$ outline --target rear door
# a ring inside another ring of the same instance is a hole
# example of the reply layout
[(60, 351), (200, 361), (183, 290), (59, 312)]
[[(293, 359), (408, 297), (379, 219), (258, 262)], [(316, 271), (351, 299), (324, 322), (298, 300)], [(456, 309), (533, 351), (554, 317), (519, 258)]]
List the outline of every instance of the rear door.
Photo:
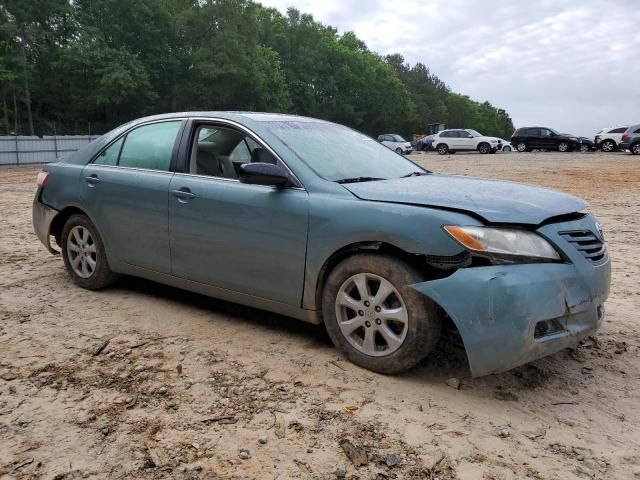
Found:
[(165, 273), (170, 273), (170, 258), (168, 224), (168, 200), (172, 160), (177, 151), (177, 138), (182, 126), (182, 120), (171, 120), (143, 125), (135, 128), (112, 143), (84, 168), (80, 180), (82, 184), (81, 193), (83, 206), (96, 225), (103, 239), (110, 260)]
[[(236, 176), (224, 174), (224, 163), (237, 166), (243, 162), (259, 161), (280, 162), (259, 140), (250, 136), (248, 132), (224, 123), (196, 122), (191, 130), (188, 150), (184, 155), (184, 173), (178, 173), (171, 179), (169, 202), (169, 226), (173, 275), (228, 290), (296, 306), (301, 306), (308, 227), (308, 194), (302, 187), (282, 188), (240, 183)], [(200, 147), (203, 142), (213, 144), (204, 150)], [(214, 134), (201, 134), (204, 129)]]
[(536, 148), (534, 149), (542, 148), (542, 140), (540, 130), (540, 128), (528, 128), (526, 131), (526, 141), (529, 148)]

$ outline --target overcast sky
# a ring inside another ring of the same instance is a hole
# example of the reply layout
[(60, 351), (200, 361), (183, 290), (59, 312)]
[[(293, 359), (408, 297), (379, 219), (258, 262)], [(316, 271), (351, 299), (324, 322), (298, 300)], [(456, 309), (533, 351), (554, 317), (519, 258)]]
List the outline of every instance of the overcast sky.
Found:
[(381, 54), (400, 52), (409, 63), (423, 62), (455, 91), (506, 109), (517, 126), (540, 125), (552, 127), (564, 132), (590, 136), (604, 127), (630, 123), (640, 123), (640, 0), (334, 0), (260, 0), (265, 5), (275, 7), (284, 12), (290, 5), (313, 15), (315, 19), (338, 28), (339, 32), (353, 31), (373, 50)]

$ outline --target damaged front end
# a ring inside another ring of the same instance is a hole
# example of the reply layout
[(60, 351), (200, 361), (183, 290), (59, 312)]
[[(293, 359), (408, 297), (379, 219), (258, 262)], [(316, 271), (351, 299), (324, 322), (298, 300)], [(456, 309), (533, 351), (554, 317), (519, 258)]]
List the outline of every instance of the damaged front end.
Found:
[(604, 304), (609, 292), (611, 272), (610, 262), (599, 226), (590, 215), (573, 221), (547, 224), (537, 229), (537, 233), (548, 240), (564, 257), (558, 262), (491, 265), (460, 268), (447, 277), (412, 285), (412, 287), (437, 303), (450, 317), (455, 324), (464, 342), (472, 376), (480, 376), (507, 370), (574, 345), (600, 327), (604, 317)]

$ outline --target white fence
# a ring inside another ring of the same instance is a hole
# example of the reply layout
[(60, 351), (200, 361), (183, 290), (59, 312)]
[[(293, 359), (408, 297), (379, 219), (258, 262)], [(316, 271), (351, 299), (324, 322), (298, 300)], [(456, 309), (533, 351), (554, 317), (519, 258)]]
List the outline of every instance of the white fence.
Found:
[(85, 145), (98, 138), (98, 136), (78, 135), (69, 135), (67, 136), (46, 136), (42, 137), (32, 136), (0, 136), (0, 165), (11, 165), (36, 164), (54, 162), (58, 159), (61, 159)]

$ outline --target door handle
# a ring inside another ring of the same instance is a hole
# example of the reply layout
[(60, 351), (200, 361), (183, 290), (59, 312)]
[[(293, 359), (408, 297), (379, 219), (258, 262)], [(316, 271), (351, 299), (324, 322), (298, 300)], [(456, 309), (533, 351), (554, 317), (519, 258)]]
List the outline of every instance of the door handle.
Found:
[(172, 194), (180, 201), (184, 203), (196, 197), (196, 195), (190, 191), (190, 189), (186, 187), (182, 187), (182, 188), (175, 190), (172, 191)]
[(99, 183), (101, 181), (100, 180), (97, 175), (93, 174), (90, 175), (85, 177), (85, 179), (89, 185), (90, 186), (92, 186)]

